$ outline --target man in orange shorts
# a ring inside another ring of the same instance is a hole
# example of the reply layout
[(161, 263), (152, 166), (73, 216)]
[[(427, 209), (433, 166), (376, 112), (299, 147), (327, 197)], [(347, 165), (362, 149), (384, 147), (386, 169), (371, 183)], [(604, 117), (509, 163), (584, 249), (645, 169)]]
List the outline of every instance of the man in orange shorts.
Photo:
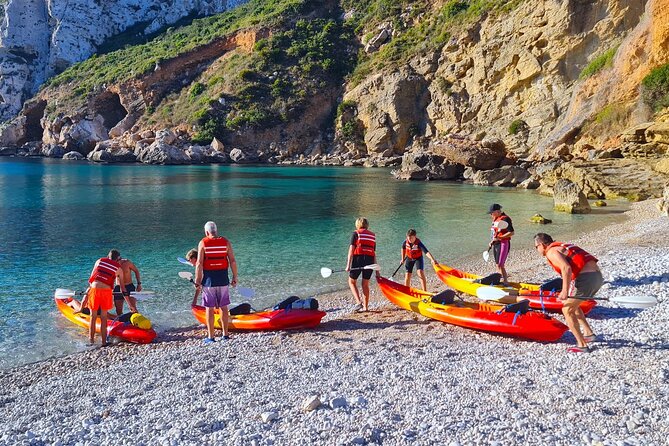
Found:
[(89, 287), (82, 302), (82, 308), (86, 307), (90, 309), (90, 313), (91, 319), (89, 329), (89, 335), (90, 343), (94, 344), (98, 311), (101, 319), (100, 330), (102, 346), (107, 346), (107, 312), (114, 306), (112, 289), (117, 278), (124, 296), (128, 294), (124, 284), (125, 282), (120, 262), (120, 252), (114, 249), (109, 252), (108, 256), (97, 260), (91, 273), (89, 280)]

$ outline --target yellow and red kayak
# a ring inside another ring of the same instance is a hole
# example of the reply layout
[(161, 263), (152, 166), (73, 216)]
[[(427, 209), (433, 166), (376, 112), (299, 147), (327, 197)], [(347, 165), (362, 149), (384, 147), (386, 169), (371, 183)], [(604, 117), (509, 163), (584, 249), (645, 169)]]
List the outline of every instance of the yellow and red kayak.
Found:
[(441, 304), (430, 301), (435, 294), (408, 287), (385, 278), (377, 279), (380, 288), (385, 297), (394, 304), (399, 307), (439, 321), (479, 331), (543, 342), (552, 342), (560, 339), (568, 327), (561, 322), (543, 313), (531, 311), (523, 313), (518, 313), (511, 311), (506, 311), (505, 306), (496, 304), (460, 301), (455, 301), (450, 304)]
[[(279, 310), (268, 310), (247, 314), (233, 315), (229, 316), (229, 329), (236, 331), (267, 331), (311, 328), (320, 324), (321, 320), (327, 313), (319, 310), (301, 309), (281, 309)], [(191, 306), (194, 317), (202, 324), (206, 324), (206, 318), (205, 307), (196, 305)], [(215, 314), (215, 327), (220, 329), (221, 327), (219, 314)]]
[[(129, 323), (114, 320), (115, 314), (109, 313), (107, 323), (107, 335), (119, 338), (129, 342), (146, 344), (152, 342), (156, 336), (156, 332), (152, 329), (142, 329)], [(54, 298), (57, 307), (66, 319), (77, 325), (89, 329), (91, 318), (90, 314), (79, 313), (75, 313), (73, 306), (80, 307), (79, 302), (75, 299), (70, 297), (65, 299)], [(96, 324), (96, 332), (100, 334), (101, 326), (101, 319), (97, 317)]]
[[(539, 309), (551, 312), (560, 312), (562, 308), (562, 302), (557, 299), (558, 293), (547, 291), (540, 291), (540, 285), (531, 283), (511, 282), (508, 287), (500, 285), (485, 285), (483, 284), (474, 282), (484, 276), (468, 273), (448, 266), (443, 264), (435, 264), (434, 269), (439, 279), (451, 288), (470, 295), (477, 296), (477, 289), (484, 287), (494, 287), (505, 291), (511, 295), (516, 295), (522, 298), (530, 300), (530, 307), (534, 309)], [(579, 305), (585, 314), (591, 311), (596, 305), (596, 301), (592, 300), (585, 300)]]

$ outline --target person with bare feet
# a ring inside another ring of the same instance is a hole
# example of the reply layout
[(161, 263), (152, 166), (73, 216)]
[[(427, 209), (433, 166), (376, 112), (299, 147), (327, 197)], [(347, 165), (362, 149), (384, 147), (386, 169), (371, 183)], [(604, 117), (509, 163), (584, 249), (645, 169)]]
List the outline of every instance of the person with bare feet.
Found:
[[(129, 294), (136, 291), (140, 292), (142, 288), (139, 269), (138, 269), (131, 260), (122, 258), (118, 260), (123, 272), (123, 276), (125, 279), (125, 288), (128, 294), (122, 294), (120, 284), (117, 284), (114, 288), (113, 292), (115, 309), (117, 315), (123, 314), (123, 306), (125, 300), (128, 304), (130, 312), (137, 313), (136, 298)], [(132, 280), (132, 273), (134, 273), (137, 282), (137, 286), (135, 286)]]
[[(373, 269), (361, 269), (365, 266), (375, 264), (376, 260), (375, 252), (376, 248), (376, 237), (374, 233), (369, 230), (369, 221), (365, 218), (361, 217), (356, 220), (356, 229), (352, 235), (348, 253), (346, 271), (349, 271), (349, 286), (357, 304), (355, 308), (356, 311), (368, 311), (370, 290), (369, 289), (369, 282)], [(357, 280), (362, 272), (362, 300), (358, 290)], [(376, 270), (376, 278), (380, 277), (380, 272)]]

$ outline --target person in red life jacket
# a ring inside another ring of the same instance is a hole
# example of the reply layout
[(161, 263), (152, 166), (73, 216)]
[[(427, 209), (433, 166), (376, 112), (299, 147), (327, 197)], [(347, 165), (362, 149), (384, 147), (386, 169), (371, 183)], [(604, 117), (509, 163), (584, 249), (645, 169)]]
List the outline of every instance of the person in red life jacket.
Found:
[(407, 236), (405, 240), (402, 244), (401, 254), (402, 258), (401, 262), (404, 262), (406, 271), (405, 280), (405, 285), (409, 287), (414, 267), (415, 265), (417, 272), (423, 290), (427, 291), (426, 277), (424, 273), (424, 261), (423, 254), (429, 258), (433, 265), (438, 263), (425, 246), (417, 237), (416, 230), (412, 228), (407, 231)]
[[(503, 285), (508, 285), (508, 277), (505, 265), (510, 249), (510, 242), (514, 232), (511, 218), (502, 211), (502, 206), (496, 203), (490, 206), (488, 213), (492, 216), (491, 236), (491, 240), (488, 247), (493, 249), (494, 258), (498, 271), (502, 276)], [(501, 229), (499, 226), (502, 221), (506, 223), (505, 228)]]
[(534, 236), (535, 247), (543, 257), (544, 256), (552, 268), (561, 275), (563, 283), (558, 299), (563, 302), (562, 310), (569, 328), (577, 340), (577, 345), (568, 349), (569, 352), (589, 352), (588, 343), (593, 342), (596, 338), (580, 306), (582, 300), (569, 297), (569, 291), (573, 280), (575, 290), (574, 297), (591, 297), (596, 294), (603, 284), (603, 278), (596, 258), (576, 245), (563, 243), (555, 242), (549, 234), (539, 233)]
[[(218, 236), (216, 223), (209, 221), (204, 225), (205, 237), (199, 242), (196, 265), (196, 275), (195, 280), (196, 286), (201, 287), (202, 293), (202, 301), (206, 311), (206, 321), (208, 337), (203, 340), (207, 344), (214, 342), (214, 317), (216, 310), (220, 310), (220, 318), (223, 335), (222, 339), (229, 340), (228, 327), (228, 307), (230, 303), (229, 285), (236, 286), (237, 282), (237, 266), (232, 247), (229, 241), (222, 236)], [(228, 268), (232, 269), (232, 281), (228, 275)]]
[[(140, 274), (138, 269), (131, 260), (120, 258), (119, 263), (121, 266), (126, 283), (124, 284), (127, 292), (131, 293), (135, 291), (141, 291), (142, 289)], [(131, 295), (126, 296), (121, 293), (121, 289), (118, 283), (114, 288), (114, 303), (117, 316), (123, 314), (123, 303), (125, 299), (128, 303), (131, 312), (137, 312), (136, 303), (136, 299)], [(137, 286), (133, 285), (132, 276), (133, 271), (137, 281)]]
[[(356, 229), (352, 235), (348, 253), (346, 271), (349, 271), (349, 286), (352, 292), (356, 302), (355, 311), (359, 310), (368, 311), (369, 299), (370, 292), (369, 287), (369, 283), (373, 270), (369, 269), (361, 269), (362, 267), (376, 263), (376, 237), (374, 233), (368, 230), (369, 224), (366, 218), (361, 217), (356, 220)], [(364, 299), (361, 299), (357, 286), (357, 280), (362, 272), (362, 292)], [(377, 270), (376, 277), (380, 277), (380, 274)]]
[[(92, 345), (94, 341), (96, 329), (97, 316), (100, 315), (101, 339), (102, 346), (107, 346), (107, 312), (114, 307), (113, 298), (113, 291), (114, 284), (117, 279), (124, 297), (129, 297), (129, 293), (125, 290), (123, 271), (119, 262), (120, 254), (118, 250), (112, 249), (106, 257), (97, 260), (91, 273), (89, 280), (89, 286), (85, 293), (81, 308), (90, 308), (90, 313), (89, 340)], [(129, 299), (127, 304), (131, 305)]]

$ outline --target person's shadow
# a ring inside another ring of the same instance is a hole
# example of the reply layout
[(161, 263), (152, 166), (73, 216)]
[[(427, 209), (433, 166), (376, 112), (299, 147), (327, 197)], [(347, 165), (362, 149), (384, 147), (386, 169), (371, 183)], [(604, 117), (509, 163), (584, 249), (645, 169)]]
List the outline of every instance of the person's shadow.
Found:
[(614, 278), (615, 280), (605, 282), (614, 287), (625, 287), (642, 285), (652, 283), (656, 281), (660, 282), (668, 276), (664, 275), (655, 275), (647, 276), (639, 278), (621, 277)]
[(618, 319), (632, 318), (639, 314), (644, 309), (638, 309), (615, 307), (609, 307), (597, 306), (587, 314), (587, 318), (590, 318), (595, 320)]

